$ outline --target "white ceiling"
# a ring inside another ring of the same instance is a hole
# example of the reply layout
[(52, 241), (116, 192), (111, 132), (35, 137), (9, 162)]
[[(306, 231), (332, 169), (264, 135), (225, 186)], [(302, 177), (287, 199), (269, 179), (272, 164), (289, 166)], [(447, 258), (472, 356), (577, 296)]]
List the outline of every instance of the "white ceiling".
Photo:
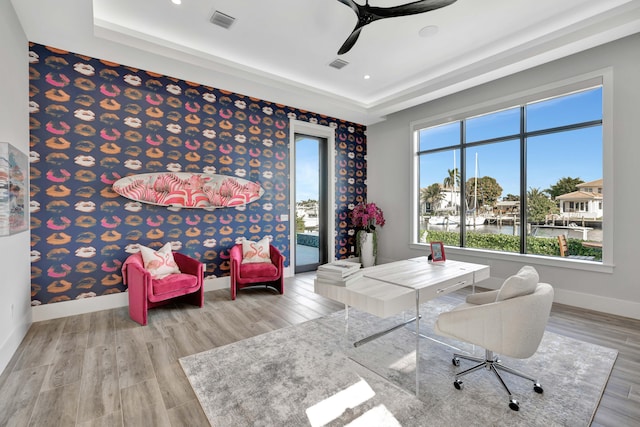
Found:
[[(449, 6), (422, 14), (381, 20), (366, 26), (352, 50), (338, 57), (337, 52), (356, 24), (356, 16), (350, 8), (336, 0), (182, 0), (182, 5), (175, 5), (169, 0), (93, 0), (93, 5), (85, 0), (11, 0), (29, 40), (69, 50), (73, 49), (74, 41), (84, 37), (122, 44), (209, 70), (212, 76), (225, 76), (224, 80), (197, 81), (201, 83), (332, 116), (367, 124), (382, 120), (387, 115), (415, 105), (632, 34), (640, 32), (640, 0), (460, 0)], [(215, 9), (237, 19), (228, 31), (208, 22)], [(369, 0), (372, 6), (387, 7), (407, 3), (412, 0)], [(438, 26), (437, 34), (422, 38), (418, 33), (426, 26)], [(337, 57), (350, 63), (339, 71), (328, 66)]]

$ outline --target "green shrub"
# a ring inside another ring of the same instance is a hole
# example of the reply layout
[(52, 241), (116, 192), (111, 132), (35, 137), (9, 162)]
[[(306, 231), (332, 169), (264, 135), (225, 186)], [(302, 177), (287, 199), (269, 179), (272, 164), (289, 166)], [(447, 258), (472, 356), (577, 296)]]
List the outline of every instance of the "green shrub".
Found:
[[(501, 234), (492, 234), (471, 232), (467, 232), (467, 238), (466, 247), (471, 248), (494, 250), (508, 252), (519, 253), (520, 243), (520, 237), (511, 235)], [(558, 239), (554, 237), (541, 237), (527, 236), (527, 253), (531, 254), (553, 256), (560, 256), (560, 251)], [(429, 230), (428, 233), (422, 235), (422, 241), (428, 242), (433, 241), (442, 241), (445, 245), (452, 246), (459, 246), (459, 232)], [(583, 246), (581, 240), (569, 238), (567, 241), (570, 254), (581, 256), (593, 256), (595, 261), (601, 261), (602, 257), (602, 251), (597, 248), (588, 248)]]

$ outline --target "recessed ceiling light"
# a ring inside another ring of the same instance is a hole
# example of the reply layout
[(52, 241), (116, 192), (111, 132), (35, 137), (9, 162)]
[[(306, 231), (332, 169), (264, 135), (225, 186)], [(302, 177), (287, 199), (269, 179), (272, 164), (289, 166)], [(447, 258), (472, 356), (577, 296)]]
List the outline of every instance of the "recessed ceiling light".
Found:
[(178, 5), (179, 5), (183, 2), (180, 0), (171, 0), (173, 4)]
[(364, 79), (366, 80), (370, 79), (371, 76), (369, 75), (364, 75)]
[(437, 26), (433, 25), (429, 25), (422, 28), (419, 32), (419, 36), (422, 37), (429, 37), (433, 36), (438, 33), (439, 29)]

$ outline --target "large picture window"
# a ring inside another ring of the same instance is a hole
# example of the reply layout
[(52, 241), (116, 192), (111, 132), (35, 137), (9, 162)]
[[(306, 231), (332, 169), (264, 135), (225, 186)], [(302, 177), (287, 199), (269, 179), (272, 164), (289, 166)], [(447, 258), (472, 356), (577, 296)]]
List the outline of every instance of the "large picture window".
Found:
[[(568, 258), (602, 262), (603, 226), (603, 101), (601, 84), (577, 90), (534, 98), (509, 107), (471, 114), (457, 120), (413, 126), (417, 188), (415, 242), (443, 241), (445, 245), (516, 253)], [(560, 248), (565, 239), (567, 248)]]

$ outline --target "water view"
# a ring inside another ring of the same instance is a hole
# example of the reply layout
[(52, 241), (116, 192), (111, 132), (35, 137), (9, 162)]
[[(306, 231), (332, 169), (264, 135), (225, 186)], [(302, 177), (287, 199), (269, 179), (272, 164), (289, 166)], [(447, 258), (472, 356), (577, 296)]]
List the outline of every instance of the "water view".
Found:
[[(602, 86), (595, 86), (553, 96), (483, 113), (448, 121), (415, 126), (418, 180), (417, 188), (420, 242), (442, 241), (447, 245), (468, 247), (510, 252), (600, 260), (602, 256), (602, 223), (604, 219), (604, 185), (602, 167)], [(467, 233), (464, 239), (460, 239), (460, 221), (465, 221)], [(526, 222), (526, 236), (520, 236), (520, 222)]]
[[(602, 242), (602, 231), (600, 222), (599, 228), (591, 227), (583, 227), (587, 229), (586, 231), (580, 226), (559, 226), (557, 227), (532, 225), (530, 235), (537, 237), (547, 237), (554, 238), (561, 234), (569, 238), (577, 239), (594, 242)], [(466, 227), (467, 232), (472, 232), (486, 234), (492, 234), (519, 235), (519, 227), (516, 227), (514, 232), (514, 225), (500, 224), (490, 224), (471, 226)], [(428, 219), (423, 219), (421, 223), (420, 231), (422, 236), (425, 230), (430, 231), (446, 231), (459, 233), (460, 229), (459, 225), (432, 225), (428, 223)], [(587, 232), (586, 239), (583, 239), (584, 230)]]

